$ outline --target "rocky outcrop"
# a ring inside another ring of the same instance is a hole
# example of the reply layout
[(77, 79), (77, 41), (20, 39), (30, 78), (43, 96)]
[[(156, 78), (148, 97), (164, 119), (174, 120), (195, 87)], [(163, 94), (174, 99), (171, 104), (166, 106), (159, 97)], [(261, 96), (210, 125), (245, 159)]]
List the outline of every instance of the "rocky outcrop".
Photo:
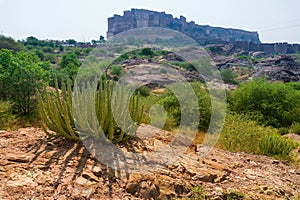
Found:
[(266, 77), (270, 80), (272, 81), (291, 82), (296, 82), (300, 81), (300, 65), (290, 56), (284, 55), (282, 56), (276, 56), (273, 58), (268, 58), (256, 64), (255, 63), (253, 77)]
[[(228, 199), (221, 197), (242, 193), (249, 199), (298, 199), (300, 195), (300, 172), (298, 166), (290, 166), (283, 162), (263, 156), (254, 155), (243, 153), (233, 153), (221, 150), (215, 149), (204, 157), (200, 156), (203, 149), (201, 145), (194, 144), (180, 157), (176, 161), (154, 171), (145, 171), (129, 173), (125, 167), (118, 171), (100, 163), (87, 150), (79, 141), (75, 143), (62, 139), (48, 139), (42, 130), (34, 128), (25, 128), (17, 131), (7, 132), (0, 132), (0, 199), (57, 199), (61, 200), (68, 199), (151, 199), (193, 198), (191, 188), (199, 185), (208, 196), (214, 199)], [(146, 155), (163, 146), (170, 143), (175, 134), (165, 131), (159, 131), (150, 125), (141, 125), (137, 133), (137, 138), (120, 145), (121, 151), (132, 151)]]
[[(229, 69), (239, 76), (238, 80), (241, 81), (248, 80), (254, 78), (266, 78), (270, 81), (291, 82), (296, 82), (300, 81), (300, 66), (295, 55), (283, 55), (269, 56), (262, 52), (253, 52), (250, 54), (246, 53), (245, 55), (239, 56), (236, 55), (226, 56), (218, 54), (212, 54), (213, 60), (215, 61), (216, 65), (219, 70)], [(226, 52), (219, 50), (219, 51), (226, 54)]]
[(108, 28), (107, 37), (108, 39), (117, 34), (134, 28), (155, 27), (166, 28), (181, 32), (182, 33), (187, 35), (202, 44), (229, 42), (246, 41), (256, 43), (260, 43), (259, 37), (257, 32), (253, 32), (237, 29), (233, 29), (216, 27), (212, 27), (207, 25), (203, 26), (195, 24), (193, 21), (187, 22), (185, 17), (181, 16), (178, 20), (178, 18), (173, 18), (173, 16), (164, 12), (158, 12), (141, 9), (131, 9), (131, 11), (124, 11), (124, 16), (116, 15), (108, 19)]

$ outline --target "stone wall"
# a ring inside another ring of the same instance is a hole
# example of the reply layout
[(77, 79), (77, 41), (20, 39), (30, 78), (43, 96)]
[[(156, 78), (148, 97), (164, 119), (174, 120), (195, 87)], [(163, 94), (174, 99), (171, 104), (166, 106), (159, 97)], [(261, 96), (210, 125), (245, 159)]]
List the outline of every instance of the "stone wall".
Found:
[(181, 32), (196, 40), (203, 45), (213, 43), (226, 42), (230, 42), (245, 41), (259, 44), (260, 42), (259, 37), (257, 32), (252, 32), (236, 29), (229, 29), (216, 27), (206, 26), (201, 26), (194, 23), (196, 22), (187, 22), (185, 17), (181, 16), (178, 18), (173, 18), (173, 16), (164, 12), (158, 12), (141, 9), (131, 9), (131, 11), (124, 11), (123, 16), (115, 15), (108, 19), (108, 28), (107, 37), (108, 39), (112, 36), (125, 31), (136, 28), (151, 27), (156, 27), (167, 28)]
[(265, 53), (268, 54), (289, 54), (296, 53), (300, 51), (300, 44), (296, 44), (280, 43), (260, 43), (260, 44), (249, 42), (244, 41), (242, 42), (234, 42), (233, 45), (236, 48), (247, 51), (248, 52), (260, 51)]

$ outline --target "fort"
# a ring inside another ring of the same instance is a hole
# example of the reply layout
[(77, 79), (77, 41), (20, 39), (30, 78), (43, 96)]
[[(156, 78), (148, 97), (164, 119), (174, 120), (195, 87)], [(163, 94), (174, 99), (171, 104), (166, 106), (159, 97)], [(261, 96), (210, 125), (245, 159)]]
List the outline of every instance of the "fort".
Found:
[(213, 27), (206, 25), (198, 25), (193, 21), (187, 22), (185, 16), (180, 16), (180, 18), (174, 18), (171, 14), (167, 14), (164, 12), (159, 12), (142, 9), (132, 9), (129, 11), (124, 11), (123, 16), (118, 15), (108, 18), (108, 25), (107, 38), (109, 39), (113, 36), (122, 32), (136, 28), (153, 27), (168, 28), (183, 33), (197, 41), (199, 44), (204, 46), (210, 44), (232, 44), (236, 48), (249, 52), (254, 51), (260, 51), (269, 54), (286, 54), (295, 53), (300, 51), (300, 44), (277, 43), (265, 44), (260, 41), (258, 33), (239, 29), (224, 28), (218, 27)]
[(257, 32), (252, 32), (236, 29), (230, 29), (215, 27), (207, 26), (201, 26), (194, 23), (196, 22), (187, 22), (185, 17), (181, 16), (178, 20), (178, 18), (173, 18), (173, 16), (164, 12), (158, 12), (141, 9), (131, 9), (131, 11), (124, 11), (124, 16), (116, 15), (108, 19), (108, 28), (107, 37), (108, 39), (112, 36), (125, 31), (136, 28), (152, 27), (156, 27), (167, 28), (180, 32), (187, 35), (192, 38), (204, 45), (208, 43), (218, 43), (222, 41), (228, 42), (247, 41), (247, 42), (260, 43), (259, 37)]

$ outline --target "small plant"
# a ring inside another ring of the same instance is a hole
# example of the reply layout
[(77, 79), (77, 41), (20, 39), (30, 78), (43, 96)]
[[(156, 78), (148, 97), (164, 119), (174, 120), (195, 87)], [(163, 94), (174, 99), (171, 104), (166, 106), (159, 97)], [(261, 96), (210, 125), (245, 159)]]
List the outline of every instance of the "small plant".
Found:
[(167, 74), (167, 69), (162, 68), (161, 71), (162, 74)]
[(259, 149), (262, 154), (270, 156), (273, 156), (277, 158), (289, 159), (289, 153), (299, 145), (293, 141), (293, 140), (285, 138), (277, 134), (269, 134), (271, 135), (267, 135), (260, 140), (259, 143)]
[(243, 193), (235, 191), (231, 191), (229, 192), (223, 193), (221, 197), (222, 200), (242, 200), (246, 197), (245, 196)]
[(209, 199), (209, 197), (204, 190), (202, 186), (195, 186), (197, 187), (193, 187), (191, 188), (191, 192), (192, 194), (191, 199), (200, 200), (205, 200)]

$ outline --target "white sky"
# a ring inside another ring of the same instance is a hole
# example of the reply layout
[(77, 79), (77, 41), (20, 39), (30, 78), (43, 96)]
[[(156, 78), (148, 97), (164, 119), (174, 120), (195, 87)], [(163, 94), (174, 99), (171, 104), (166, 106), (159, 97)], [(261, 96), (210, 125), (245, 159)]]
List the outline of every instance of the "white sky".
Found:
[(197, 24), (244, 29), (252, 31), (258, 31), (262, 42), (279, 42), (300, 43), (300, 0), (253, 0), (249, 1), (239, 0), (155, 0), (111, 0), (107, 1), (99, 0), (14, 0), (0, 0), (0, 34), (12, 37), (16, 39), (24, 39), (29, 36), (34, 36), (40, 39), (74, 39), (78, 41), (90, 41), (93, 39), (98, 39), (101, 34), (106, 37), (107, 25), (107, 18), (117, 14), (122, 14), (124, 10), (129, 10), (132, 8), (141, 8), (158, 11), (163, 11), (176, 17), (182, 15), (186, 17), (188, 21), (195, 21)]

